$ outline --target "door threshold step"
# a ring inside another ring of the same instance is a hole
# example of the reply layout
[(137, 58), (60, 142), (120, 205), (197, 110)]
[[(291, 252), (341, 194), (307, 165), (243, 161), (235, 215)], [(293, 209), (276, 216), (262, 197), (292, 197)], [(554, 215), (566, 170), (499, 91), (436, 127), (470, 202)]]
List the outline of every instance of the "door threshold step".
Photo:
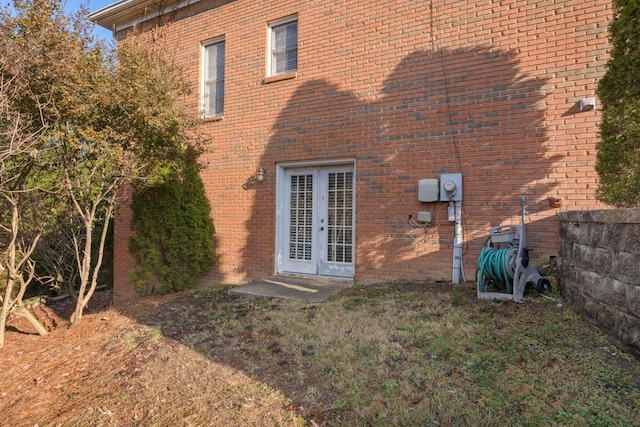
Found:
[(263, 279), (255, 280), (247, 284), (234, 287), (229, 290), (229, 295), (251, 298), (276, 298), (291, 299), (312, 302), (321, 302), (349, 287), (354, 283), (351, 279), (310, 276), (276, 275)]

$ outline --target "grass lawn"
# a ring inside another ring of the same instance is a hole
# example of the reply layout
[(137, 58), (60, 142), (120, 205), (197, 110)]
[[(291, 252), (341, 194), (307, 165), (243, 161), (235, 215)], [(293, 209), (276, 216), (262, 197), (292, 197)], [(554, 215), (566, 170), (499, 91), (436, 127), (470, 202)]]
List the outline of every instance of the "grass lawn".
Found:
[[(521, 303), (478, 301), (473, 284), (423, 283), (396, 283), (353, 287), (321, 304), (282, 300), (230, 298), (226, 285), (169, 296), (145, 299), (144, 309), (120, 312), (105, 308), (88, 314), (77, 328), (60, 327), (45, 338), (22, 333), (28, 327), (16, 326), (7, 337), (7, 348), (0, 352), (0, 364), (7, 373), (0, 383), (0, 412), (10, 425), (133, 425), (148, 426), (199, 425), (374, 426), (511, 425), (640, 426), (640, 363), (614, 347), (569, 308), (531, 293)], [(36, 409), (30, 410), (21, 398), (40, 398)], [(24, 351), (26, 343), (42, 349)], [(50, 340), (61, 340), (55, 351)], [(82, 328), (94, 327), (91, 337)], [(48, 351), (49, 358), (33, 356)]]

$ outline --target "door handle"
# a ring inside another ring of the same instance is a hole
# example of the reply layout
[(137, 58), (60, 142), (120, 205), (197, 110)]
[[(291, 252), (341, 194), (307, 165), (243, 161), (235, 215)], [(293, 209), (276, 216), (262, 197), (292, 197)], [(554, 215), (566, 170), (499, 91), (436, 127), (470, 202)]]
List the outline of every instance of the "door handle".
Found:
[(324, 227), (320, 227), (320, 231), (323, 231), (324, 229)]

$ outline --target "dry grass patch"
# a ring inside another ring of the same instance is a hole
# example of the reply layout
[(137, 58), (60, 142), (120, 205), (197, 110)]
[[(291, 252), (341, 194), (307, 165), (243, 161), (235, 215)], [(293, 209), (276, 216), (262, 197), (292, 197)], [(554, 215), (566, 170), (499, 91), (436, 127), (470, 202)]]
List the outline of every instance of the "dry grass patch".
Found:
[(319, 425), (509, 425), (640, 425), (640, 419), (635, 408), (640, 400), (640, 368), (635, 360), (613, 348), (568, 307), (558, 308), (554, 302), (530, 294), (522, 304), (477, 301), (474, 286), (425, 283), (400, 283), (375, 286), (356, 286), (321, 304), (276, 300), (230, 299), (224, 286), (200, 291), (182, 300), (175, 300), (165, 313), (183, 312), (183, 321), (175, 322), (175, 315), (152, 315), (144, 321), (161, 329), (165, 334), (190, 345), (208, 358), (230, 365), (283, 392), (306, 419)]

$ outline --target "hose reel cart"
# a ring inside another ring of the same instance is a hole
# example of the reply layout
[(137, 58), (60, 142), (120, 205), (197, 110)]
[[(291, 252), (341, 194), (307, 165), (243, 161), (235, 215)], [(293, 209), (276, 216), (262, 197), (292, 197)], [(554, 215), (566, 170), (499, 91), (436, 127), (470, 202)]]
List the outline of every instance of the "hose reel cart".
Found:
[[(548, 280), (540, 276), (537, 270), (529, 261), (528, 250), (526, 246), (525, 221), (525, 198), (521, 195), (522, 219), (522, 225), (503, 225), (490, 228), (490, 233), (478, 258), (477, 271), (477, 294), (479, 299), (511, 300), (518, 302), (522, 299), (526, 285), (530, 283), (534, 284), (537, 291), (541, 294), (549, 290), (551, 286)], [(495, 292), (488, 290), (495, 288)]]

